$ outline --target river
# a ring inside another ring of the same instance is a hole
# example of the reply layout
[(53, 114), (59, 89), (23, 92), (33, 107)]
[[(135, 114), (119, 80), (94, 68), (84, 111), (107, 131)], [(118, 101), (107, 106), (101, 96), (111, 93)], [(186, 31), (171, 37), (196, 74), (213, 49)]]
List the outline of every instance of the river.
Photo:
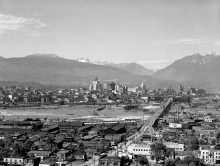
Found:
[[(0, 109), (0, 119), (4, 118), (6, 120), (10, 120), (14, 119), (15, 120), (19, 119), (34, 118), (48, 118), (50, 119), (55, 118), (68, 119), (74, 117), (91, 116), (94, 112), (96, 110), (97, 106), (78, 105), (76, 106), (62, 106), (54, 108), (50, 107), (30, 108), (16, 108)], [(147, 114), (139, 110), (133, 110), (127, 111), (120, 107), (116, 107), (112, 108), (107, 107), (107, 108), (101, 111), (97, 111), (95, 112), (99, 115), (104, 115), (113, 117), (128, 116), (138, 117), (142, 116), (147, 117), (151, 116), (153, 114), (147, 113)]]

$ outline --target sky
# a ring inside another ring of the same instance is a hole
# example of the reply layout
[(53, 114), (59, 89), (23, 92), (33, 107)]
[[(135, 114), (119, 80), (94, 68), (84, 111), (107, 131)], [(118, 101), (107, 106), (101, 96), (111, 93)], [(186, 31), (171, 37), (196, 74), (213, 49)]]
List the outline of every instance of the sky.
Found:
[(12, 0), (0, 0), (0, 55), (6, 58), (15, 57), (23, 57), (34, 53), (49, 54), (54, 54), (69, 59), (88, 58), (92, 61), (107, 61), (117, 63), (121, 63), (136, 62), (148, 68), (159, 67), (165, 67), (172, 63), (176, 60), (188, 55), (199, 53), (203, 55), (210, 52), (215, 52), (220, 55), (220, 0), (111, 0)]

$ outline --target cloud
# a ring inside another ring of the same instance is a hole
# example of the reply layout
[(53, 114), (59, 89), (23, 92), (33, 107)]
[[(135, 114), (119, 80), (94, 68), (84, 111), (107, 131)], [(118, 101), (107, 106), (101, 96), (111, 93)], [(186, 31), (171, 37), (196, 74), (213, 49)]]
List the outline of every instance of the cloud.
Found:
[(177, 40), (177, 43), (181, 43), (192, 44), (198, 44), (211, 42), (213, 39), (207, 38), (203, 38), (199, 39), (181, 39)]
[(203, 38), (199, 39), (201, 38), (196, 39), (190, 38), (186, 39), (188, 38), (182, 38), (184, 39), (170, 40), (158, 40), (146, 43), (149, 45), (155, 46), (157, 45), (161, 45), (176, 44), (196, 44), (209, 43), (213, 41), (213, 39), (209, 38)]
[(29, 28), (40, 28), (45, 27), (48, 25), (38, 19), (23, 17), (19, 17), (11, 15), (0, 14), (0, 34), (9, 31), (15, 31), (24, 29)]

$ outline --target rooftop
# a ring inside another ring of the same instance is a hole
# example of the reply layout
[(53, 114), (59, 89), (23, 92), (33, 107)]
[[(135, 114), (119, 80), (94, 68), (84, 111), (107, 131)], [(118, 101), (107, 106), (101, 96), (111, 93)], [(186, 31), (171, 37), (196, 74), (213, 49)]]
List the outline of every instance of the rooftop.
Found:
[(58, 152), (56, 153), (58, 154), (65, 154), (69, 152), (69, 150), (62, 150)]
[(130, 146), (142, 148), (149, 148), (151, 146), (148, 144), (131, 144)]
[(53, 153), (51, 151), (47, 151), (35, 150), (31, 150), (33, 151), (29, 151), (28, 154), (33, 154), (31, 153), (36, 154), (48, 154)]
[(109, 160), (116, 161), (120, 161), (122, 160), (118, 157), (114, 156), (104, 156), (106, 157), (101, 157), (100, 160), (104, 160), (109, 161)]

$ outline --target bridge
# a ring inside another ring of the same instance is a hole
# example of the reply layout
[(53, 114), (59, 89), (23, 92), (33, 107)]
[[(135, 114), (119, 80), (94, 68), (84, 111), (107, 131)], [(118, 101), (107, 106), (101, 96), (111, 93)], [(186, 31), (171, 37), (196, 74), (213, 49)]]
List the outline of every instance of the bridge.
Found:
[(161, 108), (156, 111), (145, 123), (138, 132), (137, 132), (131, 136), (127, 138), (128, 144), (129, 144), (133, 141), (139, 140), (142, 135), (143, 135), (145, 131), (148, 131), (150, 127), (154, 127), (153, 126), (156, 122), (158, 118), (161, 118), (165, 116), (170, 111), (171, 107), (173, 101), (171, 97), (165, 104), (161, 106)]

